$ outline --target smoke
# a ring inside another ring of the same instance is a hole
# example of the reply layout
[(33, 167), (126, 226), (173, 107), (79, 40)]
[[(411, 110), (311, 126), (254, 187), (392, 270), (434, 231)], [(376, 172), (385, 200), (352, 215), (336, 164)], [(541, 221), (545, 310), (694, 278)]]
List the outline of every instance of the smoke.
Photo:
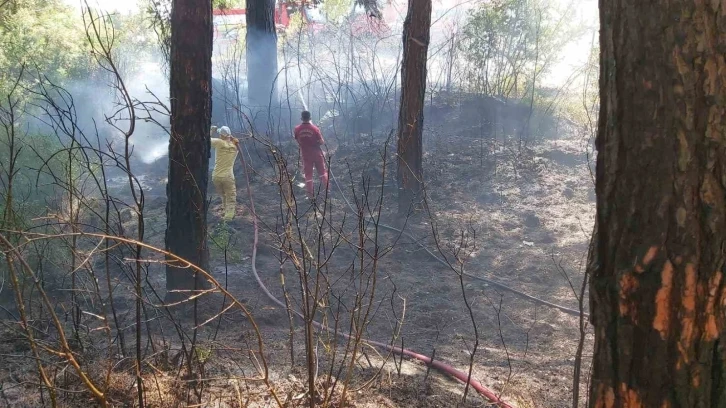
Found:
[(295, 87), (297, 88), (297, 92), (296, 93), (299, 98), (300, 102), (302, 105), (304, 110), (307, 111), (308, 107), (302, 92), (302, 88), (301, 84), (302, 80), (301, 74), (297, 76), (293, 76), (293, 79), (295, 83)]
[(306, 104), (302, 94), (302, 90), (299, 86), (298, 89), (298, 94), (300, 101), (303, 106), (304, 110), (308, 110), (307, 104)]
[[(282, 106), (291, 110), (300, 109), (311, 111), (314, 120), (333, 126), (338, 133), (355, 133), (353, 124), (358, 116), (383, 115), (383, 111), (391, 114), (395, 108), (388, 103), (398, 85), (401, 43), (400, 34), (396, 35), (396, 26), (389, 25), (389, 30), (379, 30), (375, 21), (368, 18), (366, 14), (352, 14), (339, 21), (330, 21), (321, 29), (301, 27), (301, 32), (288, 35), (282, 45), (281, 52), (280, 98)], [(296, 122), (299, 112), (291, 112), (290, 118)], [(392, 19), (386, 22), (396, 22)]]
[[(170, 109), (169, 92), (169, 83), (162, 64), (154, 61), (139, 61), (135, 72), (124, 76), (124, 83), (134, 103), (136, 117), (134, 133), (129, 140), (133, 146), (132, 158), (140, 161), (145, 164), (150, 164), (164, 158), (168, 155), (170, 119), (165, 110)], [(77, 112), (79, 128), (87, 134), (94, 134), (96, 129), (101, 137), (114, 144), (124, 143), (124, 134), (113, 126), (124, 130), (128, 128), (129, 120), (127, 111), (120, 106), (120, 102), (111, 82), (93, 80), (81, 81), (77, 80), (67, 84), (67, 89), (73, 97)], [(216, 77), (212, 77), (213, 99), (212, 123), (219, 126), (228, 125), (239, 128), (239, 123), (231, 120), (228, 116), (233, 106), (240, 106), (245, 100), (236, 100), (238, 94), (232, 85)], [(214, 65), (215, 75), (219, 75), (220, 68)], [(165, 104), (163, 109), (158, 103)]]
[(168, 155), (168, 140), (163, 141), (154, 141), (150, 143), (149, 147), (145, 153), (140, 154), (140, 160), (146, 164), (149, 164), (154, 162), (159, 159)]
[[(167, 154), (168, 142), (169, 117), (158, 109), (153, 109), (151, 103), (160, 102), (168, 106), (169, 100), (168, 82), (159, 63), (152, 62), (143, 62), (138, 65), (138, 69), (123, 78), (124, 84), (134, 102), (135, 108), (135, 130), (128, 141), (133, 145), (132, 158), (145, 163), (151, 163)], [(130, 123), (129, 113), (120, 99), (111, 77), (71, 81), (64, 85), (65, 90), (71, 95), (76, 116), (76, 126), (88, 137), (94, 137), (96, 133), (104, 140), (117, 148), (125, 142), (124, 132), (128, 130)], [(63, 104), (59, 98), (55, 103)]]
[[(397, 89), (400, 85), (401, 37), (407, 6), (406, 0), (391, 0), (380, 9), (388, 31), (376, 33), (364, 16), (346, 16), (345, 21), (328, 22), (323, 30), (314, 34), (289, 35), (280, 42), (276, 58), (269, 55), (270, 49), (263, 40), (259, 46), (244, 43), (244, 30), (239, 33), (237, 42), (230, 38), (215, 40), (215, 52), (213, 87), (213, 125), (229, 125), (235, 131), (245, 130), (245, 123), (237, 113), (246, 109), (250, 119), (254, 117), (247, 89), (247, 69), (265, 72), (262, 82), (275, 80), (277, 92), (271, 96), (269, 86), (259, 90), (257, 99), (264, 100), (264, 112), (270, 100), (279, 100), (276, 113), (280, 121), (288, 115), (291, 123), (297, 120), (299, 107), (312, 112), (314, 118), (340, 123), (344, 133), (357, 133), (362, 126), (366, 133), (374, 130), (372, 125), (354, 123), (376, 121), (379, 127), (386, 127), (385, 122), (395, 123), (397, 115)], [(128, 115), (120, 109), (118, 97), (106, 82), (91, 79), (73, 81), (66, 87), (74, 98), (80, 127), (88, 134), (94, 134), (97, 128), (103, 138), (114, 143), (123, 143), (123, 133), (105, 122), (108, 117), (113, 124), (123, 129), (128, 126)], [(458, 39), (453, 34), (460, 29), (476, 3), (466, 0), (434, 0), (429, 55), (429, 92), (440, 89), (451, 74), (450, 44)], [(156, 62), (134, 60), (135, 55), (124, 55), (137, 69), (124, 75), (124, 81), (132, 98), (140, 102), (160, 101), (169, 105), (169, 84), (162, 66)], [(135, 132), (129, 141), (133, 144), (133, 158), (145, 163), (152, 163), (165, 157), (168, 152), (169, 117), (159, 112), (151, 112), (149, 120), (137, 119)], [(147, 112), (137, 109), (138, 117), (147, 116)], [(281, 69), (269, 66), (274, 60)]]

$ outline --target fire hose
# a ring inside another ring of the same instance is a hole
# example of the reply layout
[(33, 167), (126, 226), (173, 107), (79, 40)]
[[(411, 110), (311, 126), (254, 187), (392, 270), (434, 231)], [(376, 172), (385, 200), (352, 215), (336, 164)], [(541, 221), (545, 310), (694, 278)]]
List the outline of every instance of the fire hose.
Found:
[[(466, 384), (467, 383), (482, 396), (486, 398), (492, 403), (502, 408), (514, 408), (502, 400), (492, 391), (485, 387), (485, 386), (462, 371), (442, 362), (404, 348), (392, 346), (380, 342), (364, 339), (366, 343), (396, 354), (419, 360), (425, 364), (438, 370)], [(252, 214), (254, 233), (251, 263), (251, 269), (256, 281), (261, 289), (270, 300), (282, 308), (286, 310), (286, 305), (271, 293), (262, 281), (256, 268), (256, 261), (259, 233), (258, 218), (255, 209), (254, 201), (251, 189), (248, 168), (239, 144), (236, 145), (245, 171), (246, 187), (250, 204), (250, 210)], [(352, 339), (351, 335), (335, 330), (334, 335), (346, 339)], [(311, 322), (315, 327), (321, 330), (330, 330), (324, 325), (314, 320)], [(293, 313), (305, 321), (305, 317), (297, 310), (291, 309)]]

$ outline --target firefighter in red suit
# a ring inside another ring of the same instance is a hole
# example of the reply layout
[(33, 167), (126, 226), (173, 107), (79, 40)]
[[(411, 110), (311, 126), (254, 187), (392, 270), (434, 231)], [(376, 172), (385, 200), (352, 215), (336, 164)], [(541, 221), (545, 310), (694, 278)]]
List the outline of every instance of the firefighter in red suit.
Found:
[(319, 128), (311, 123), (311, 114), (307, 111), (303, 111), (301, 115), (302, 123), (294, 129), (294, 137), (298, 143), (300, 148), (303, 164), (307, 195), (310, 199), (314, 197), (313, 173), (313, 168), (315, 168), (320, 178), (323, 187), (327, 192), (328, 184), (328, 175), (325, 162), (325, 158), (321, 147), (325, 143)]

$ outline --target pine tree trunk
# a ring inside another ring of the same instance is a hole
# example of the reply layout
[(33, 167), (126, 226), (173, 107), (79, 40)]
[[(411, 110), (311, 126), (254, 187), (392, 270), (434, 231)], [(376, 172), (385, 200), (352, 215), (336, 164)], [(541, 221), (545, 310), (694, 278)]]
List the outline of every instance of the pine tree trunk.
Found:
[(726, 407), (726, 368), (723, 343), (725, 305), (723, 270), (726, 259), (726, 113), (726, 63), (723, 56), (726, 45), (726, 8), (722, 2), (674, 0), (640, 1), (601, 0), (601, 110), (597, 141), (597, 208), (596, 229), (589, 261), (592, 320), (595, 331), (595, 350), (589, 407)]
[(403, 59), (401, 73), (401, 99), (398, 128), (398, 161), (399, 213), (406, 214), (412, 207), (416, 208), (420, 206), (423, 184), (422, 147), (423, 125), (423, 115), (426, 86), (427, 64), (427, 53), (429, 43), (432, 5), (430, 0), (409, 0), (408, 10), (403, 31)]
[[(167, 214), (166, 249), (206, 270), (208, 266), (207, 225), (207, 193), (210, 150), (209, 132), (211, 111), (212, 37), (212, 11), (211, 0), (174, 0), (171, 15), (170, 93), (171, 103), (171, 135), (169, 149), (169, 174), (167, 188)], [(173, 290), (194, 290), (208, 287), (208, 282), (188, 267), (176, 267), (171, 264), (167, 266), (167, 302), (187, 297), (190, 293), (172, 293)]]
[(275, 0), (247, 0), (246, 19), (247, 26), (246, 33), (246, 49), (247, 75), (249, 104), (253, 115), (253, 122), (258, 131), (266, 131), (273, 117), (271, 110), (277, 107), (276, 79), (278, 74), (277, 55), (277, 38), (274, 18), (275, 6)]

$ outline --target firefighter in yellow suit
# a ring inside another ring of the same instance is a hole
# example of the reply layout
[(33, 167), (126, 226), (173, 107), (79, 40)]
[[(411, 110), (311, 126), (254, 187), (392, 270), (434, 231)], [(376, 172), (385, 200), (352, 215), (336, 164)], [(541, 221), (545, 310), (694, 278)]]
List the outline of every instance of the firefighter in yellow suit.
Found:
[(214, 169), (212, 175), (212, 181), (218, 194), (222, 197), (224, 216), (224, 220), (229, 221), (235, 216), (236, 206), (236, 187), (234, 173), (233, 169), (238, 152), (237, 148), (239, 141), (231, 135), (230, 129), (224, 125), (219, 130), (219, 138), (212, 137), (217, 130), (217, 126), (212, 126), (210, 133), (211, 141), (211, 147), (215, 149), (216, 156)]

